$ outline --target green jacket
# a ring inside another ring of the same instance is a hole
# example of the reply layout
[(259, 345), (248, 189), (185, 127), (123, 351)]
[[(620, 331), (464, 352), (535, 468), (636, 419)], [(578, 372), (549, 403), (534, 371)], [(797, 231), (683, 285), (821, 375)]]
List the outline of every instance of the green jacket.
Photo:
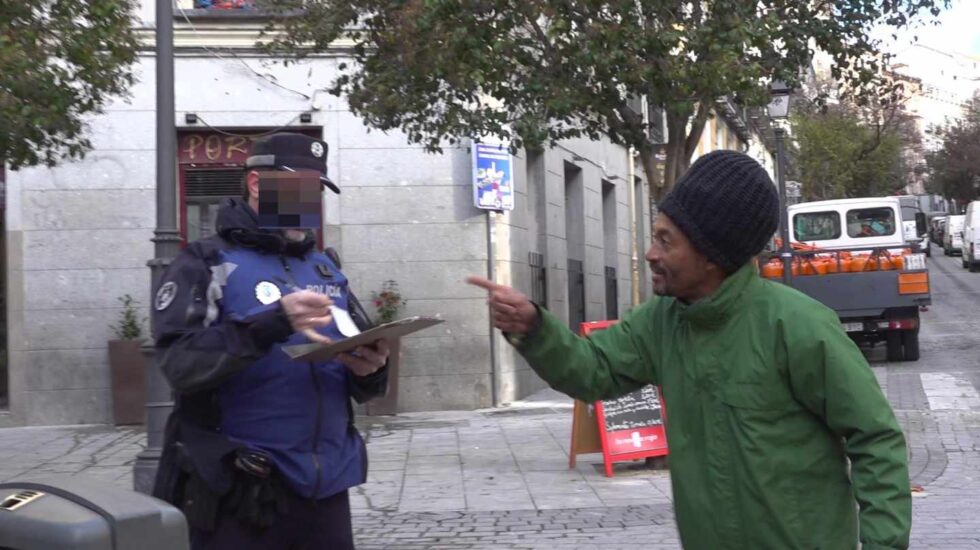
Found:
[(714, 295), (691, 306), (670, 298), (655, 298), (634, 309), (616, 326), (579, 339), (551, 314), (543, 311), (541, 327), (520, 344), (518, 350), (552, 387), (585, 402), (617, 397), (650, 383), (662, 385), (676, 519), (685, 549), (854, 549), (859, 539), (864, 549), (907, 548), (911, 523), (911, 500), (905, 441), (892, 410), (861, 352), (844, 332), (835, 313), (795, 290), (760, 278), (749, 265), (729, 277)]

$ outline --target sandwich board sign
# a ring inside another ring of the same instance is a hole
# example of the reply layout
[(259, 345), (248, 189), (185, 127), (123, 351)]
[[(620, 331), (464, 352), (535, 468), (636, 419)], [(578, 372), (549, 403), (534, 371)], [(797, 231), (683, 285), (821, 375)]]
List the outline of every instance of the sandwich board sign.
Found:
[[(598, 401), (591, 405), (576, 401), (573, 411), (572, 441), (570, 451), (570, 468), (574, 468), (577, 454), (602, 451), (606, 477), (613, 477), (613, 463), (666, 455), (669, 451), (666, 440), (665, 427), (666, 418), (659, 386), (649, 385), (617, 398)], [(603, 329), (613, 325), (615, 321), (582, 322), (580, 334), (586, 336), (594, 331)]]

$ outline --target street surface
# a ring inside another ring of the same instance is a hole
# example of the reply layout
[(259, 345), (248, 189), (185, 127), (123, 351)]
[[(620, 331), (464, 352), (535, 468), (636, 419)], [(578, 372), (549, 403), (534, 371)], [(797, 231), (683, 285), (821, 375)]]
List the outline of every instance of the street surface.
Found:
[[(371, 465), (369, 483), (352, 491), (355, 532), (360, 550), (463, 549), (642, 548), (679, 549), (672, 508), (668, 473), (621, 465), (612, 479), (602, 476), (600, 455), (582, 455), (575, 470), (567, 468), (571, 415), (571, 401), (550, 390), (507, 408), (466, 412), (413, 413), (381, 418), (363, 418), (358, 421), (368, 440)], [(909, 442), (912, 484), (922, 488), (915, 493), (912, 549), (980, 549), (980, 275), (961, 269), (958, 258), (946, 258), (939, 252), (930, 261), (934, 305), (922, 314), (921, 360), (915, 363), (886, 363), (883, 346), (868, 351), (874, 372), (895, 409)], [(100, 426), (0, 429), (0, 480), (59, 474), (84, 475), (129, 488), (133, 459), (146, 442), (141, 430)]]

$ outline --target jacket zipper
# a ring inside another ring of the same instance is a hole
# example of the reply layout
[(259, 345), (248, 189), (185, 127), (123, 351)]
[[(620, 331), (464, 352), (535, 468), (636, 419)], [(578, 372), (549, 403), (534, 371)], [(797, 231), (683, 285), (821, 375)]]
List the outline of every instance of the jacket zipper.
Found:
[[(315, 367), (313, 363), (308, 363), (309, 370), (316, 396), (316, 417), (314, 427), (313, 439), (312, 460), (316, 477), (314, 484), (314, 489), (310, 500), (316, 501), (320, 485), (322, 469), (318, 455), (319, 441), (319, 437), (321, 429), (322, 405), (322, 396), (320, 386), (315, 371)], [(279, 258), (284, 268), (287, 281), (291, 284), (293, 288), (299, 288), (294, 279), (290, 268), (284, 256), (280, 255)]]

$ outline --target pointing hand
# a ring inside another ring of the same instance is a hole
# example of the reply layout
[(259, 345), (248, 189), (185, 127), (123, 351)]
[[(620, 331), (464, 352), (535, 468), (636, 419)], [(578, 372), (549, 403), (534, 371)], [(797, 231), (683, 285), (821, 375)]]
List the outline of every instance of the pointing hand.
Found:
[(470, 284), (487, 290), (490, 294), (488, 302), (491, 308), (494, 326), (507, 333), (526, 334), (531, 331), (537, 322), (538, 312), (533, 303), (522, 293), (510, 287), (498, 284), (482, 277), (470, 276), (465, 280)]

